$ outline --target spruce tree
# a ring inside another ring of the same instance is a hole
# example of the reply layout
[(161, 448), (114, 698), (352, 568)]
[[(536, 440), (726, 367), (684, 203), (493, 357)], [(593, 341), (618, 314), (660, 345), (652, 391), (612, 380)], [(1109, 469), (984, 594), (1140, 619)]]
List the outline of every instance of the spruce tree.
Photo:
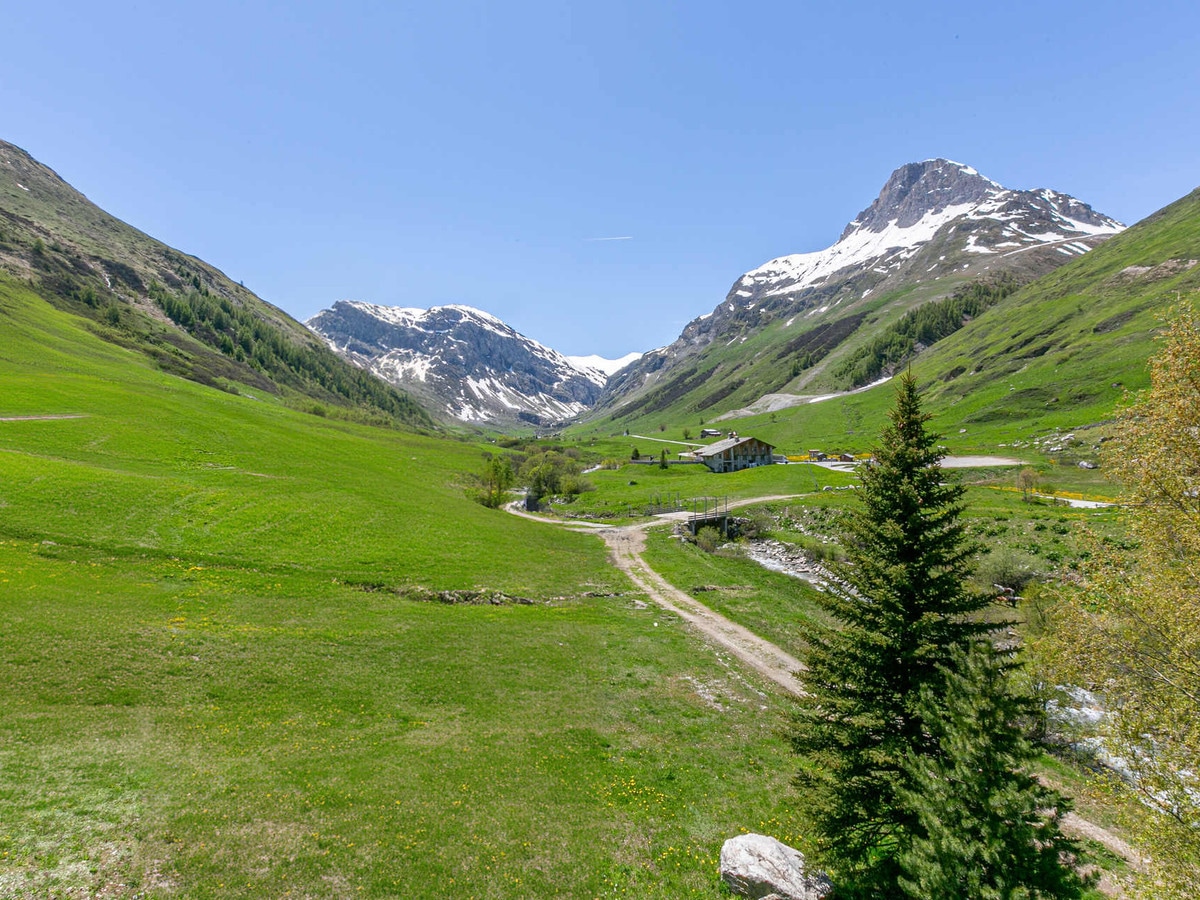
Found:
[(925, 757), (939, 752), (924, 722), (920, 701), (923, 689), (941, 693), (954, 651), (980, 639), (990, 628), (975, 616), (990, 600), (969, 587), (967, 580), (974, 547), (961, 522), (963, 488), (942, 483), (940, 436), (928, 429), (914, 378), (909, 372), (900, 379), (896, 402), (870, 465), (862, 469), (857, 508), (850, 513), (843, 541), (847, 557), (821, 601), (836, 624), (812, 633), (804, 678), (807, 695), (798, 704), (790, 739), (802, 759), (798, 780), (819, 851), (847, 895), (888, 896), (896, 890), (899, 853), (919, 823), (899, 794), (907, 779), (905, 767), (910, 756)]
[(1024, 771), (1037, 755), (1018, 722), (1036, 712), (1036, 701), (1013, 691), (1006, 669), (1010, 666), (986, 643), (977, 644), (968, 652), (955, 651), (944, 673), (943, 694), (926, 685), (922, 690), (918, 708), (939, 753), (923, 754), (910, 750), (904, 762), (908, 783), (898, 791), (898, 800), (916, 816), (916, 828), (899, 857), (899, 889), (912, 900), (1007, 900), (1013, 898), (1074, 900), (1082, 895), (1084, 882), (1065, 861), (1075, 858), (1076, 845), (1062, 834), (1059, 824), (1070, 803)]

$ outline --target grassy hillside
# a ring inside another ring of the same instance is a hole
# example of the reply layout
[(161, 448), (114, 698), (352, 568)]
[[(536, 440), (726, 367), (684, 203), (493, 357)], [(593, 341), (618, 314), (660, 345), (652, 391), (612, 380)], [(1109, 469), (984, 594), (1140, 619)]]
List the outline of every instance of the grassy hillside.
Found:
[[(481, 447), (302, 414), (270, 394), (222, 392), (164, 373), (144, 355), (99, 338), (87, 322), (53, 307), (23, 284), (0, 280), (0, 664), (0, 823), (0, 896), (220, 897), (581, 896), (708, 897), (717, 893), (716, 855), (723, 839), (743, 829), (767, 829), (787, 840), (788, 753), (778, 731), (780, 702), (653, 608), (634, 601), (595, 538), (516, 519), (467, 500), (459, 484), (480, 462)], [(530, 601), (475, 605), (429, 602), (430, 591), (479, 588)]]
[(307, 329), (207, 263), (169, 247), (104, 212), (50, 170), (13, 145), (0, 141), (0, 273), (22, 282), (58, 308), (83, 318), (101, 338), (146, 355), (165, 371), (233, 391), (248, 389), (280, 395), (295, 405), (325, 404), (352, 410), (359, 417), (381, 417), (419, 427), (432, 426), (430, 418), (413, 399), (340, 359)]
[(1049, 426), (1061, 420), (1058, 408), (1064, 406), (1066, 419), (1083, 424), (1107, 418), (1123, 391), (1146, 386), (1145, 362), (1152, 351), (1152, 339), (1170, 305), (1200, 288), (1200, 189), (1112, 239), (1093, 252), (1036, 281), (937, 346), (920, 363), (924, 377), (931, 381), (931, 401), (945, 407), (954, 407), (966, 427), (985, 427), (1014, 417)]
[(832, 377), (839, 365), (872, 340), (873, 336), (919, 305), (944, 296), (966, 282), (961, 278), (947, 278), (921, 285), (911, 285), (864, 300), (836, 315), (798, 315), (774, 319), (733, 339), (722, 340), (703, 349), (629, 402), (623, 402), (614, 410), (604, 410), (589, 423), (603, 431), (617, 426), (635, 431), (655, 428), (662, 423), (695, 423), (749, 405), (765, 395), (779, 392), (820, 394), (841, 386), (842, 379)]
[[(1200, 189), (1071, 262), (1002, 299), (954, 333), (915, 356), (911, 363), (940, 429), (953, 450), (1006, 448), (1030, 455), (1041, 451), (1031, 443), (1033, 437), (1080, 429), (1106, 421), (1125, 392), (1146, 386), (1145, 364), (1162, 317), (1172, 303), (1200, 291), (1200, 219)], [(722, 419), (720, 424), (768, 440), (789, 451), (812, 448), (864, 451), (882, 423), (893, 392), (885, 386), (816, 403)], [(577, 428), (578, 434), (611, 432), (614, 428), (653, 430), (663, 423), (696, 427), (699, 421), (714, 422), (713, 410), (693, 409), (684, 396), (651, 414), (645, 407), (628, 420), (601, 421)], [(755, 358), (772, 339), (766, 331), (722, 353)], [(865, 336), (858, 344), (848, 341), (820, 365), (832, 366), (868, 344)]]

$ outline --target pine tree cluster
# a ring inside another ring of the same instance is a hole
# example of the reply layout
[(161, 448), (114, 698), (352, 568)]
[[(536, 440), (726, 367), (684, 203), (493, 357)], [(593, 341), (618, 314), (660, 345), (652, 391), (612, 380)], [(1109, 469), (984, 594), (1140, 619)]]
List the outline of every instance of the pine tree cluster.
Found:
[(961, 329), (964, 324), (1018, 289), (1019, 283), (1011, 273), (1001, 273), (988, 280), (972, 282), (957, 289), (951, 296), (925, 304), (906, 313), (899, 321), (885, 329), (870, 342), (849, 356), (835, 371), (835, 377), (846, 380), (851, 387), (866, 385), (876, 380), (886, 371), (903, 365), (915, 352), (918, 345), (929, 346)]

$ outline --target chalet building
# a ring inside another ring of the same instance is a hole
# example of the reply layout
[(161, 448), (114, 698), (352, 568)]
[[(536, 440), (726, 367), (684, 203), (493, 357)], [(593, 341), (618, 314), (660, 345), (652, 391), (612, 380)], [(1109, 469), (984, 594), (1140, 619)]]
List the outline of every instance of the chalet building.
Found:
[(697, 450), (696, 454), (711, 471), (718, 473), (730, 472), (761, 465), (770, 465), (774, 463), (773, 446), (756, 438), (750, 437), (739, 437), (735, 434), (730, 437)]

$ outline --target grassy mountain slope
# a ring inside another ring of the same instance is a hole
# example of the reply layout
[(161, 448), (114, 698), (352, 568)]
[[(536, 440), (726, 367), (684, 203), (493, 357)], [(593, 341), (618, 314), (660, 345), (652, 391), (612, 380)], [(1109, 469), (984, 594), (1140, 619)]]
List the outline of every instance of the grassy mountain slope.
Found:
[(313, 402), (354, 409), (361, 415), (384, 417), (424, 428), (433, 423), (414, 400), (343, 361), (300, 324), (203, 261), (174, 250), (104, 212), (50, 170), (13, 145), (0, 141), (0, 274), (21, 281), (61, 309), (82, 317), (104, 339), (147, 355), (164, 370), (229, 390), (247, 389), (279, 395), (295, 405)]
[[(876, 200), (850, 223), (837, 243), (823, 250), (777, 258), (739, 277), (718, 307), (688, 323), (676, 341), (645, 356), (610, 379), (591, 419), (605, 418), (642, 429), (647, 417), (658, 415), (674, 422), (690, 415), (717, 416), (739, 408), (754, 408), (857, 386), (875, 366), (862, 357), (878, 353), (874, 344), (911, 312), (982, 281), (1005, 288), (1029, 282), (1097, 246), (1123, 226), (1073, 198), (1051, 191), (1010, 191), (964, 165), (935, 158), (895, 170)], [(943, 316), (917, 330), (925, 337), (944, 332), (948, 317)], [(903, 341), (893, 340), (886, 355), (891, 369)]]
[[(1024, 284), (1058, 263), (1052, 248), (1039, 247), (1036, 254), (1025, 254), (1018, 268), (991, 257), (986, 263), (971, 259), (972, 266), (926, 281), (911, 282), (881, 293), (855, 298), (832, 308), (798, 309), (793, 313), (748, 321), (740, 332), (708, 345), (627, 401), (600, 409), (595, 421), (612, 423), (637, 430), (668, 422), (707, 419), (753, 405), (769, 394), (820, 395), (854, 386), (841, 368), (885, 330), (895, 325), (907, 314), (931, 302), (943, 300), (976, 283), (991, 283), (1008, 278)], [(918, 259), (937, 259), (938, 245), (922, 251)]]
[[(1001, 300), (951, 335), (916, 354), (911, 363), (951, 447), (994, 449), (997, 445), (1029, 440), (1034, 433), (1073, 429), (1106, 420), (1123, 393), (1146, 385), (1145, 366), (1160, 319), (1175, 299), (1200, 291), (1200, 245), (1200, 194), (1199, 190)], [(878, 431), (893, 394), (887, 385), (821, 402), (721, 416), (721, 424), (767, 439), (790, 452), (819, 447), (863, 451)], [(903, 298), (881, 297), (877, 302), (890, 304), (887, 317), (867, 313), (857, 340), (847, 340), (816, 367), (828, 372), (919, 302), (934, 299), (929, 292), (946, 293), (941, 282), (911, 288)], [(695, 408), (689, 394), (682, 395), (658, 409), (642, 408), (627, 420), (619, 418), (580, 427), (579, 432), (654, 429), (662, 422), (695, 425), (702, 418), (711, 423), (720, 409)], [(739, 345), (721, 348), (731, 365), (767, 356), (778, 341), (770, 333), (773, 325)]]
[(1200, 189), (1164, 209), (1084, 257), (1046, 275), (933, 348), (920, 363), (925, 378), (932, 379), (931, 398), (941, 406), (953, 406), (966, 427), (1010, 418), (1053, 419), (1059, 406), (1069, 409), (1068, 417), (1083, 424), (1107, 417), (1125, 389), (1138, 389), (1146, 385), (1145, 364), (1162, 317), (1176, 299), (1200, 289)]
[[(0, 282), (0, 652), (0, 773), (0, 894), (133, 897), (425, 896), (584, 896), (709, 897), (717, 891), (716, 854), (724, 837), (764, 824), (786, 838), (787, 749), (777, 732), (776, 705), (661, 612), (634, 604), (598, 539), (521, 520), (467, 500), (458, 483), (480, 465), (479, 446), (306, 415), (276, 403), (217, 391), (160, 371), (146, 356), (101, 339), (78, 317), (54, 308), (28, 287)], [(404, 587), (501, 590), (534, 602), (514, 605), (446, 605), (395, 592)]]

